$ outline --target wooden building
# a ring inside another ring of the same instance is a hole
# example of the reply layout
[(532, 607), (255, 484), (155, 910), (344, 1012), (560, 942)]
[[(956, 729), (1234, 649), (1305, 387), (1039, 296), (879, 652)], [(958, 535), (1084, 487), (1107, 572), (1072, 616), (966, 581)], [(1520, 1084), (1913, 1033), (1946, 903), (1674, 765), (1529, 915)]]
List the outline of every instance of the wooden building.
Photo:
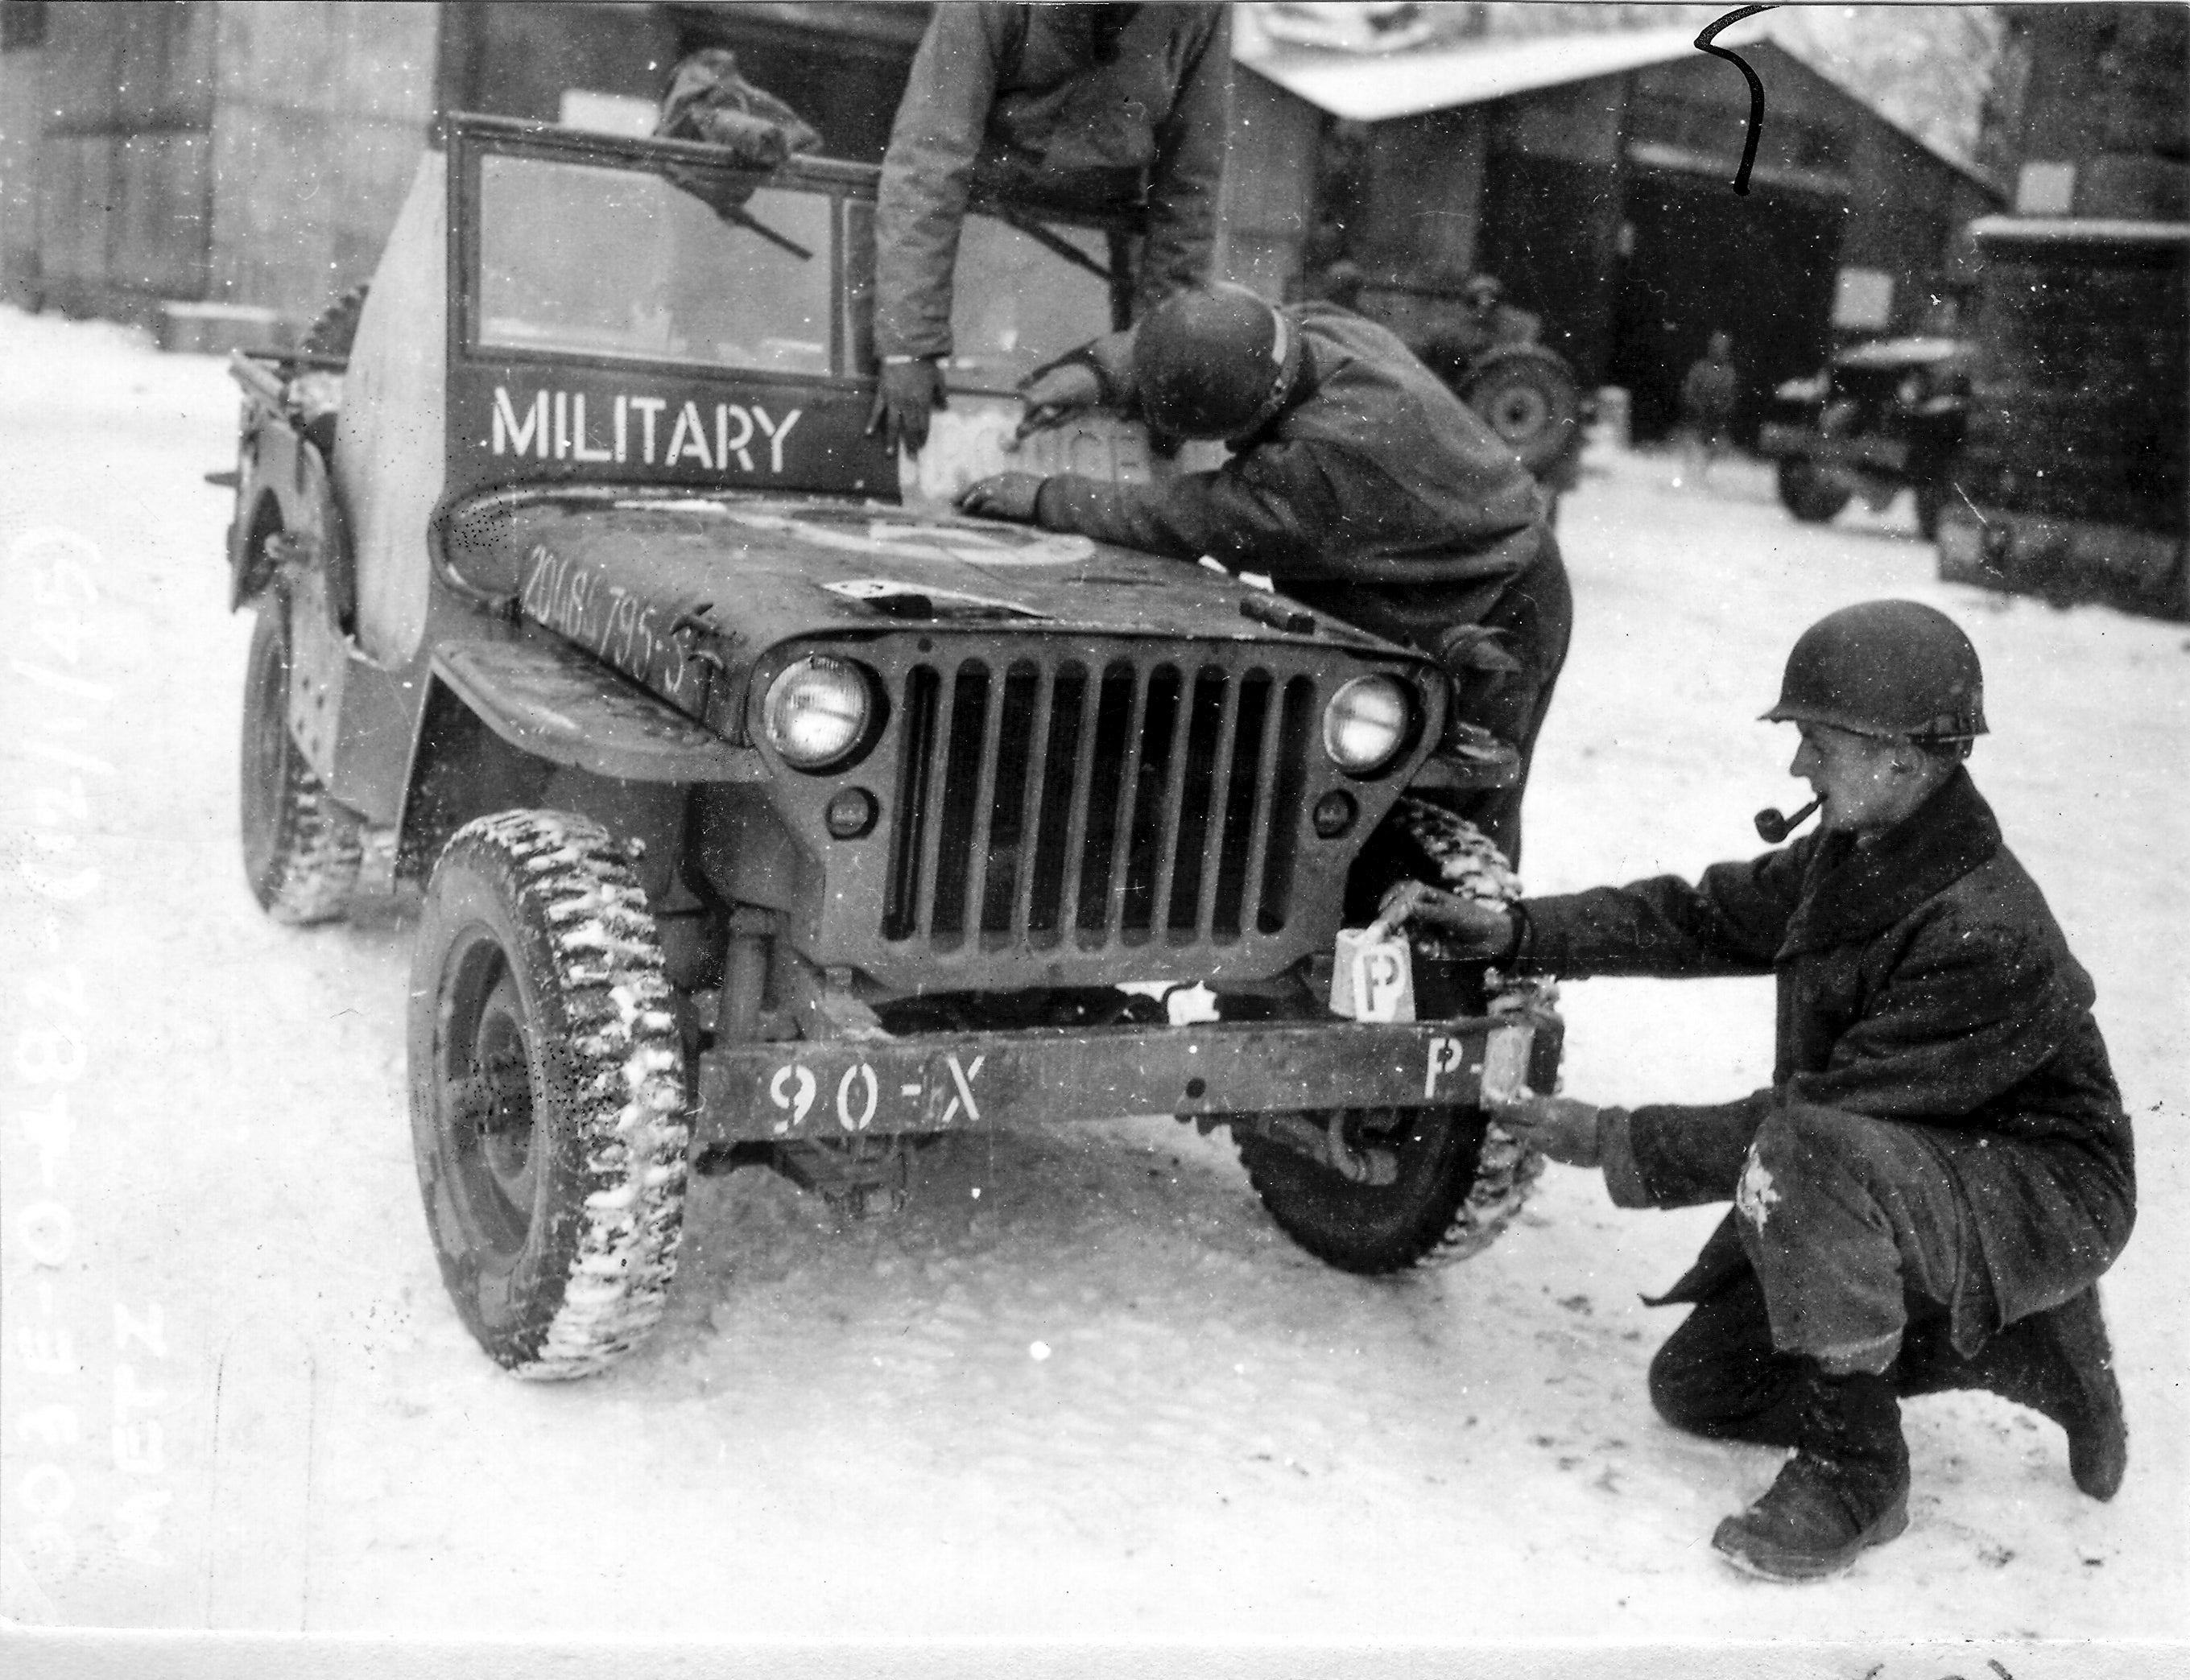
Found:
[(438, 21), (432, 8), (401, 4), (54, 4), (8, 0), (0, 11), (0, 272), (9, 301), (150, 323), (167, 302), (238, 308), (246, 319), (313, 310), (344, 281), (369, 271), (413, 173), (432, 116)]
[(1300, 48), (1261, 35), (1245, 20), (1238, 29), (1234, 144), (1251, 139), (1257, 168), (1237, 172), (1228, 223), (1235, 269), (1268, 291), (1317, 288), (1319, 271), (1336, 259), (1360, 271), (1362, 306), (1411, 339), (1434, 333), (1469, 272), (1494, 273), (1590, 383), (1627, 387), (1637, 433), (1654, 437), (1671, 427), (1680, 377), (1715, 329), (1730, 332), (1750, 393), (1820, 366), (1835, 336), (1934, 325), (1975, 280), (1961, 229), (2003, 199), (1989, 177), (1921, 141), (1745, 25), (1725, 34), (1764, 82), (1767, 112), (1746, 194), (1732, 190), (1747, 130), (1750, 91), (1737, 67), (1696, 51), (1693, 28), (1458, 41), (1400, 56), (1374, 58)]
[(2013, 212), (1975, 225), (1984, 265), (1974, 329), (1978, 348), (1960, 504), (1951, 504), (1939, 533), (1942, 575), (2066, 600), (2092, 599), (2190, 619), (2190, 11), (2178, 5), (2028, 7), (2010, 13), (2011, 56), (1997, 142), (2018, 169)]

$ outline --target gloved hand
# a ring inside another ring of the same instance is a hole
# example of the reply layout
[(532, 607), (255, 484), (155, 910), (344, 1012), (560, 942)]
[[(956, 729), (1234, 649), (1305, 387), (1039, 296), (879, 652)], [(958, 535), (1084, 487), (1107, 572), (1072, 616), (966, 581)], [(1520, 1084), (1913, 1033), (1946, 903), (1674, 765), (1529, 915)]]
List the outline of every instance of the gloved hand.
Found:
[(1410, 879), (1397, 884), (1386, 893), (1380, 904), (1378, 923), (1396, 928), (1415, 920), (1452, 935), (1465, 949), (1462, 954), (1495, 959), (1505, 956), (1513, 945), (1516, 931), (1512, 917), (1505, 912)]
[(1026, 406), (1014, 435), (1021, 439), (1035, 432), (1058, 425), (1076, 414), (1098, 406), (1103, 398), (1103, 379), (1096, 368), (1086, 361), (1061, 361), (1040, 371), (1021, 384), (1018, 393)]
[(934, 359), (920, 358), (905, 361), (885, 361), (876, 398), (865, 432), (871, 436), (881, 429), (894, 455), (900, 448), (917, 455), (928, 440), (932, 410), (947, 406), (940, 371)]
[(958, 510), (967, 514), (1024, 523), (1035, 523), (1038, 495), (1046, 479), (1043, 475), (1013, 471), (990, 476), (967, 486), (955, 501)]
[(1574, 1100), (1529, 1093), (1512, 1102), (1491, 1104), (1490, 1117), (1516, 1140), (1534, 1148), (1551, 1160), (1584, 1168), (1601, 1166), (1600, 1122), (1604, 1109)]

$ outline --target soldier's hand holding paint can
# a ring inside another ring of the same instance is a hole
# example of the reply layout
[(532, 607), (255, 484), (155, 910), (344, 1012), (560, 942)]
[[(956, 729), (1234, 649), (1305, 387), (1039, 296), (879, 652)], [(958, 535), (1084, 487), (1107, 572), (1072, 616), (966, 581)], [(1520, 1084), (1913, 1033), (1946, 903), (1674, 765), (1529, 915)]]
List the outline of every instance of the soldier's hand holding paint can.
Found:
[(1438, 929), (1466, 947), (1465, 954), (1495, 960), (1512, 953), (1518, 930), (1510, 912), (1410, 879), (1393, 885), (1381, 900), (1376, 927), (1395, 929), (1414, 921)]

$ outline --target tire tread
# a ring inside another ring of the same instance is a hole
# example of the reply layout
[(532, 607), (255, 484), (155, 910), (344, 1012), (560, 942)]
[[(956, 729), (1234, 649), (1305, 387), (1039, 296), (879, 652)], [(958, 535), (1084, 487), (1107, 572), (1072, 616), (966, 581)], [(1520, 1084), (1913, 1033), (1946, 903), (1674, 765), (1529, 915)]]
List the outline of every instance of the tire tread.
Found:
[(451, 838), (435, 873), (469, 867), (504, 882), (518, 925), (538, 932), (566, 1017), (561, 1048), (570, 1065), (568, 1110), (591, 1185), (571, 1208), (582, 1225), (561, 1276), (543, 1280), (538, 1307), (514, 1334), (488, 1350), (520, 1377), (562, 1381), (593, 1374), (626, 1355), (660, 1321), (675, 1273), (690, 1138), (682, 1071), (682, 1047), (661, 950), (643, 891), (616, 842), (591, 819), (565, 812), (518, 810), (477, 819)]

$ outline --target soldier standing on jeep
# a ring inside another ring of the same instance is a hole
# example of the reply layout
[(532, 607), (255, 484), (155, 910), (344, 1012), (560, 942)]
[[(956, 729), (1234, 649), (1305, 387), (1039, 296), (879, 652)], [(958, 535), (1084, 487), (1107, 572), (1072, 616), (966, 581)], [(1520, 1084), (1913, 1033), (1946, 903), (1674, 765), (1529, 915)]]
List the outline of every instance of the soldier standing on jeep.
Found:
[(941, 359), (951, 354), (952, 280), (962, 223), (973, 195), (1056, 210), (1146, 208), (1148, 226), (1137, 280), (1137, 314), (1173, 290), (1206, 280), (1213, 249), (1216, 204), (1223, 159), (1230, 48), (1228, 8), (1221, 4), (976, 4), (939, 5), (912, 65), (882, 165), (877, 211), (876, 348), (882, 361), (882, 380), (868, 430), (884, 429), (889, 444), (917, 453), (927, 441), (931, 409), (942, 405)]
[(1458, 715), (1512, 743), (1521, 754), (1520, 777), (1512, 786), (1473, 796), (1461, 811), (1518, 863), (1520, 807), (1532, 751), (1569, 642), (1573, 608), (1566, 573), (1534, 481), (1512, 453), (1387, 330), (1332, 305), (1312, 303), (1275, 308), (1240, 287), (1178, 293), (1126, 335), (1098, 341), (1036, 374), (1024, 390), (1030, 426), (1098, 403), (1139, 411), (1155, 430), (1177, 437), (1223, 439), (1233, 453), (1222, 467), (1149, 484), (1113, 484), (1073, 474), (1001, 473), (967, 487), (961, 510), (1075, 533), (1190, 561), (1209, 555), (1231, 569), (1266, 574), (1291, 597), (1373, 633), (1433, 653), (1455, 674)]
[[(1731, 1104), (1618, 1109), (1541, 1095), (1498, 1110), (1502, 1123), (1565, 1163), (1602, 1168), (1614, 1202), (1630, 1208), (1733, 1202), (1690, 1271), (1662, 1299), (1695, 1304), (1649, 1368), (1650, 1395), (1666, 1421), (1703, 1435), (1795, 1447), (1796, 1452), (1756, 1505), (1720, 1524), (1712, 1543), (1738, 1568), (1779, 1580), (1830, 1575), (1905, 1528), (1910, 1472), (1898, 1400), (1941, 1389), (1984, 1389), (2037, 1410), (2064, 1427), (2073, 1480), (2093, 1498), (2111, 1498), (2125, 1472), (2126, 1433), (2096, 1286), (2129, 1237), (2136, 1202), (2131, 1132), (2091, 1010), (2094, 987), (1962, 765), (1985, 726), (1976, 650), (1947, 616), (1915, 602), (1885, 600), (1830, 614), (1797, 640), (1769, 720), (1796, 722), (1802, 738), (1791, 766), (1818, 795), (1823, 831), (1748, 863), (1714, 865), (1694, 887), (1671, 877), (1486, 908), (1414, 882), (1393, 890), (1385, 915), (1438, 925), (1497, 964), (1563, 976), (1776, 974), (1779, 1029), (1773, 1085)], [(1792, 823), (1765, 812), (1759, 832), (1777, 841)]]

